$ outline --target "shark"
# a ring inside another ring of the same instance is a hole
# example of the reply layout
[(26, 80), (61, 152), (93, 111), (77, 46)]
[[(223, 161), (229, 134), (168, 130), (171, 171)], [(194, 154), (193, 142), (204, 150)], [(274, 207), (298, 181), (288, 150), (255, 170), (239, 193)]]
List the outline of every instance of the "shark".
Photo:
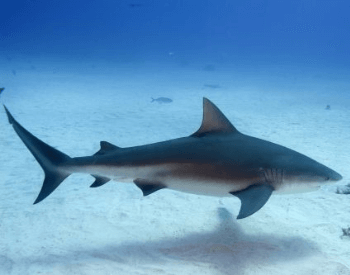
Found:
[(90, 187), (97, 188), (112, 180), (117, 181), (128, 181), (135, 184), (145, 196), (166, 188), (177, 191), (210, 196), (235, 196), (240, 200), (241, 204), (237, 219), (241, 219), (251, 216), (264, 206), (273, 193), (285, 193), (306, 192), (316, 190), (322, 185), (341, 180), (342, 176), (330, 168), (304, 155), (286, 147), (239, 132), (214, 103), (203, 97), (203, 115), (202, 124), (196, 132), (188, 136), (160, 142), (138, 146), (122, 148), (105, 141), (100, 141), (100, 148), (94, 155), (79, 157), (70, 157), (37, 138), (18, 123), (4, 104), (9, 123), (43, 169), (45, 176), (42, 187), (34, 203), (37, 204), (46, 198), (70, 175), (74, 173), (83, 173), (92, 175), (95, 179)]

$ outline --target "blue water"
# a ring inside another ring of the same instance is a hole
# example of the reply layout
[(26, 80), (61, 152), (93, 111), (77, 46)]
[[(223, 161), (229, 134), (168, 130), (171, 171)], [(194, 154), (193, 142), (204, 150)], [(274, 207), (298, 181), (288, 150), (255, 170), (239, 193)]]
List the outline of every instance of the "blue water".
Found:
[(79, 1), (14, 0), (1, 2), (0, 49), (2, 53), (10, 51), (23, 54), (57, 56), (67, 58), (87, 58), (95, 57), (124, 62), (136, 62), (155, 61), (184, 66), (189, 66), (195, 62), (222, 64), (230, 64), (252, 68), (275, 65), (284, 66), (301, 66), (321, 67), (332, 69), (342, 68), (349, 69), (350, 45), (349, 31), (350, 19), (349, 15), (350, 7), (347, 0), (330, 1), (326, 0), (261, 1), (208, 0), (169, 0)]
[[(99, 150), (99, 141), (105, 140), (121, 147), (135, 146), (187, 136), (198, 130), (202, 117), (202, 96), (207, 97), (215, 103), (239, 131), (286, 146), (314, 158), (340, 173), (344, 178), (340, 185), (349, 183), (350, 51), (350, 6), (348, 0), (239, 0), (101, 0), (97, 1), (57, 0), (12, 0), (0, 2), (0, 88), (5, 87), (0, 99), (24, 127), (44, 141), (72, 157), (91, 155)], [(88, 175), (72, 175), (41, 204), (32, 205), (41, 188), (44, 177), (43, 171), (13, 130), (1, 107), (0, 119), (0, 274), (122, 274), (273, 274), (331, 274), (350, 274), (348, 242), (340, 238), (342, 228), (349, 228), (349, 197), (335, 193), (336, 185), (312, 193), (275, 196), (257, 213), (243, 221), (235, 221), (240, 205), (238, 199), (203, 197), (164, 189), (145, 198), (133, 183), (111, 182), (98, 189), (90, 189), (93, 179)], [(159, 97), (171, 98), (173, 102), (160, 104), (150, 100)]]

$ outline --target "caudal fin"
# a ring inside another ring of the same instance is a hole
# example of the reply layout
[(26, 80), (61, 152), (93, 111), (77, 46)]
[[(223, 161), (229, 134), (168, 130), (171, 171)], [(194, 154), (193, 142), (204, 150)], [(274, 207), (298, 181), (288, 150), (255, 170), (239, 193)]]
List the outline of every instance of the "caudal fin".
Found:
[(37, 138), (20, 125), (13, 117), (7, 108), (4, 106), (9, 122), (13, 127), (15, 131), (20, 138), (41, 166), (45, 174), (45, 178), (40, 192), (37, 198), (34, 203), (35, 204), (40, 202), (48, 196), (59, 186), (62, 181), (70, 175), (70, 173), (65, 171), (62, 167), (62, 165), (68, 162), (71, 158), (67, 155), (50, 146)]

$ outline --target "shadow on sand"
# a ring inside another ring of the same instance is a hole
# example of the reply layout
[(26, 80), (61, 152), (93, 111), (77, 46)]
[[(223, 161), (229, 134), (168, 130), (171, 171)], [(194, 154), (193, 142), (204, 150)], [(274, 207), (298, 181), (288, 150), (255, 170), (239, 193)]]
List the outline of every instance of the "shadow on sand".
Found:
[(184, 270), (188, 267), (193, 270), (197, 268), (208, 271), (204, 274), (244, 274), (251, 268), (254, 274), (262, 267), (267, 268), (279, 262), (298, 260), (316, 253), (317, 248), (313, 242), (299, 237), (276, 236), (272, 234), (247, 235), (242, 230), (240, 226), (232, 216), (230, 212), (224, 208), (219, 208), (217, 213), (221, 221), (215, 231), (200, 233), (193, 233), (181, 238), (171, 239), (163, 239), (158, 241), (142, 242), (133, 241), (117, 245), (108, 245), (93, 249), (68, 251), (60, 255), (49, 255), (42, 257), (33, 257), (24, 261), (35, 263), (46, 268), (63, 269), (67, 272), (76, 272), (73, 274), (94, 274), (87, 272), (80, 273), (79, 268), (86, 270), (100, 270), (100, 274), (112, 274), (104, 268), (108, 266), (118, 274), (127, 274), (128, 267), (137, 272), (128, 274), (154, 274), (156, 269), (161, 274), (177, 274), (175, 270)]

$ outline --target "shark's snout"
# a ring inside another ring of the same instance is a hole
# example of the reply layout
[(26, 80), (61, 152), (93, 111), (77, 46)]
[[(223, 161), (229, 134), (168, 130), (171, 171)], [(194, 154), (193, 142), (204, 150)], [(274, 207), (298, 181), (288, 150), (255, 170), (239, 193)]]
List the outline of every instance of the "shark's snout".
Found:
[(328, 180), (326, 181), (333, 181), (331, 182), (335, 181), (339, 181), (343, 179), (343, 177), (338, 173), (334, 171), (331, 171), (331, 173), (329, 173)]

